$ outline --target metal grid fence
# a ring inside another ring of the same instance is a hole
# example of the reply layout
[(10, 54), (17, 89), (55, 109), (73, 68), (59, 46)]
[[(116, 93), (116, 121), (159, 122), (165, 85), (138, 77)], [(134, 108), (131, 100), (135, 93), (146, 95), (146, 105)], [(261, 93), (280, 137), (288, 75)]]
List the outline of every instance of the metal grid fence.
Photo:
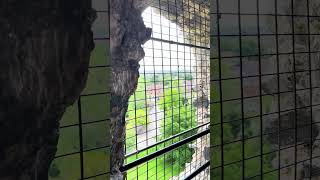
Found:
[(60, 136), (56, 156), (50, 168), (48, 176), (50, 180), (82, 180), (87, 179), (102, 180), (109, 179), (110, 167), (110, 145), (107, 139), (110, 139), (110, 124), (109, 113), (110, 91), (107, 85), (110, 77), (109, 32), (109, 4), (108, 0), (92, 0), (92, 7), (97, 10), (97, 18), (92, 28), (94, 36), (95, 46), (91, 56), (87, 84), (85, 89), (76, 103), (66, 111), (60, 123)]
[(211, 178), (231, 180), (247, 179), (286, 180), (318, 179), (320, 174), (318, 126), (319, 118), (319, 61), (320, 3), (316, 0), (212, 0), (211, 17), (212, 22), (211, 39), (211, 61), (212, 69), (211, 73), (212, 95), (211, 107), (213, 111), (211, 118)]
[(209, 92), (206, 88), (204, 96), (199, 90), (205, 91), (202, 84), (209, 88), (209, 29), (210, 25), (208, 4), (194, 0), (157, 0), (152, 2), (143, 14), (144, 21), (147, 27), (153, 28), (152, 38), (144, 45), (145, 57), (140, 63), (140, 75), (137, 89), (130, 99), (126, 119), (126, 137), (125, 141), (126, 161), (122, 171), (126, 171), (128, 180), (137, 179), (187, 179), (197, 175), (195, 179), (209, 179), (205, 173), (195, 171), (202, 166), (207, 167), (209, 158), (205, 156), (205, 148), (208, 156), (209, 132), (208, 128), (209, 122), (209, 106), (208, 99), (202, 101)]

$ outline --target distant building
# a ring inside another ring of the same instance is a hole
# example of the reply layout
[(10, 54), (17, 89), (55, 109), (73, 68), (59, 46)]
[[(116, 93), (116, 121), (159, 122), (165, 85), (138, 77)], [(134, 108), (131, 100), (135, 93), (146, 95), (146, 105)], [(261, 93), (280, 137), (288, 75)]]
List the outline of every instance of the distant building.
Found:
[(149, 85), (147, 88), (147, 92), (148, 94), (151, 98), (155, 98), (159, 99), (159, 98), (163, 93), (163, 86), (160, 84), (151, 84), (153, 85)]

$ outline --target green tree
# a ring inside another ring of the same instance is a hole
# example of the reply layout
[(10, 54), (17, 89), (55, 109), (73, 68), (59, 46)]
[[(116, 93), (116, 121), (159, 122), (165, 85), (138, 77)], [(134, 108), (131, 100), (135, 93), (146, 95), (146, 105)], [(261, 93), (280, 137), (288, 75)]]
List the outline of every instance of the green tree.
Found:
[[(180, 88), (177, 81), (173, 81), (170, 85), (164, 92), (164, 96), (160, 100), (159, 104), (162, 111), (164, 111), (165, 115), (164, 119), (162, 123), (161, 133), (162, 135), (162, 139), (165, 139), (177, 134), (185, 131), (191, 128), (196, 126), (196, 119), (195, 108), (190, 103), (192, 98), (190, 97), (184, 97), (183, 88)], [(193, 152), (193, 149), (189, 148), (187, 143), (179, 148), (179, 150), (175, 150), (170, 153), (166, 154), (166, 161), (170, 163), (173, 162), (179, 162), (182, 168), (186, 163), (191, 161)], [(187, 137), (192, 134), (188, 133), (179, 137), (182, 139)], [(174, 143), (180, 140), (176, 137), (174, 140), (170, 141), (170, 143)], [(181, 156), (180, 151), (187, 155)], [(191, 99), (186, 101), (187, 98)], [(195, 132), (190, 133), (196, 133)]]

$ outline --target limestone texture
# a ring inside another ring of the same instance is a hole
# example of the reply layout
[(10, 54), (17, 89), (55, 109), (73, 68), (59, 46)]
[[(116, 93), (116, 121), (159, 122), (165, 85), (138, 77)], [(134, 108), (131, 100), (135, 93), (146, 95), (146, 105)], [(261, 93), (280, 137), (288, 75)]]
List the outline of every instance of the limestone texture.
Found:
[(137, 86), (139, 74), (139, 61), (145, 56), (144, 51), (141, 45), (145, 43), (151, 37), (151, 29), (145, 27), (143, 20), (141, 16), (142, 12), (147, 6), (147, 1), (139, 0), (110, 0), (111, 12), (110, 21), (111, 35), (110, 44), (111, 50), (111, 84), (111, 137), (112, 135), (111, 144), (111, 179), (118, 180), (124, 179), (125, 175), (121, 173), (120, 169), (124, 162), (125, 116), (128, 106), (128, 101), (130, 97), (134, 92)]
[[(270, 134), (267, 139), (270, 144), (274, 147), (288, 148), (282, 153), (273, 159), (273, 167), (278, 169), (278, 160), (280, 157), (280, 163), (284, 166), (290, 163), (294, 163), (295, 151), (295, 146), (297, 146), (297, 161), (304, 159), (310, 159), (312, 149), (314, 156), (319, 153), (319, 142), (315, 140), (319, 138), (319, 126), (315, 123), (319, 121), (320, 109), (315, 105), (319, 103), (320, 99), (320, 92), (317, 88), (320, 80), (319, 68), (320, 66), (319, 55), (316, 53), (310, 53), (310, 60), (308, 54), (304, 55), (299, 54), (298, 52), (306, 52), (309, 48), (309, 40), (308, 36), (304, 36), (294, 35), (295, 42), (293, 46), (289, 38), (280, 37), (278, 41), (280, 50), (293, 50), (296, 54), (292, 56), (287, 56), (280, 58), (279, 63), (280, 70), (283, 72), (292, 72), (281, 76), (279, 83), (280, 87), (279, 91), (289, 93), (281, 93), (278, 100), (277, 95), (274, 95), (273, 106), (272, 104), (273, 112), (278, 112), (278, 101), (280, 101), (280, 112), (280, 117), (274, 116), (268, 119), (265, 127), (265, 132)], [(317, 179), (319, 175), (320, 160), (314, 159), (311, 166), (310, 161), (306, 161), (297, 165), (296, 169), (297, 173), (297, 179), (302, 180), (310, 177), (310, 171), (313, 175), (312, 178)], [(281, 23), (282, 28), (294, 27), (294, 34), (308, 33), (308, 24), (307, 19), (296, 19), (293, 25), (291, 17), (287, 16)], [(263, 82), (262, 88), (267, 93), (271, 93), (275, 90), (278, 91), (277, 86), (277, 76)], [(306, 2), (299, 0), (294, 0), (293, 14), (307, 14)], [(281, 171), (281, 179), (286, 180), (295, 179), (295, 165)], [(319, 16), (319, 11), (320, 3), (316, 1), (310, 1), (310, 14)], [(320, 40), (311, 36), (310, 39), (310, 51), (317, 51), (320, 47)], [(278, 2), (281, 12), (292, 13), (291, 5), (289, 6), (287, 2), (283, 0)], [(310, 21), (310, 32), (320, 32), (319, 26), (320, 22), (314, 19)], [(269, 69), (273, 70), (277, 69), (276, 64), (270, 65)], [(307, 108), (312, 102), (312, 118), (311, 116), (311, 108)], [(313, 70), (310, 72), (310, 65)], [(309, 88), (312, 88), (311, 94)]]

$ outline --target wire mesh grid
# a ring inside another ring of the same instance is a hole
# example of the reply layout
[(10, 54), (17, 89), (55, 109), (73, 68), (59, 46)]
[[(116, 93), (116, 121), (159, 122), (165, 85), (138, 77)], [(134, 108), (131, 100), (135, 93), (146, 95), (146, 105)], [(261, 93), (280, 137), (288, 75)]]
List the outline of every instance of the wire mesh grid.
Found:
[(274, 0), (270, 1), (256, 0), (213, 0), (211, 11), (212, 24), (211, 37), (212, 48), (211, 55), (211, 63), (212, 67), (211, 80), (212, 87), (211, 104), (212, 109), (211, 128), (211, 179), (272, 179), (317, 179), (320, 174), (318, 140), (319, 86), (319, 13), (318, 9), (320, 5), (319, 1), (313, 0)]
[(102, 180), (109, 179), (110, 166), (109, 162), (110, 156), (110, 148), (107, 140), (110, 136), (109, 132), (110, 128), (109, 109), (110, 93), (109, 88), (105, 85), (108, 85), (110, 69), (109, 62), (110, 62), (109, 49), (109, 2), (101, 0), (92, 0), (92, 6), (97, 12), (97, 18), (93, 25), (93, 31), (95, 46), (91, 56), (87, 84), (78, 101), (71, 107), (67, 109), (60, 123), (60, 136), (56, 156), (49, 170), (49, 179), (54, 180), (82, 180), (87, 179)]
[[(152, 38), (143, 47), (145, 51), (145, 57), (140, 63), (140, 75), (137, 89), (130, 99), (126, 119), (126, 137), (125, 141), (126, 161), (124, 166), (128, 179), (185, 179), (209, 160), (209, 136), (207, 131), (209, 123), (209, 94), (209, 46), (210, 28), (209, 8), (208, 4), (193, 0), (178, 1), (174, 0), (157, 0), (152, 2), (142, 15), (146, 26), (153, 29)], [(194, 177), (198, 179), (204, 178)]]

